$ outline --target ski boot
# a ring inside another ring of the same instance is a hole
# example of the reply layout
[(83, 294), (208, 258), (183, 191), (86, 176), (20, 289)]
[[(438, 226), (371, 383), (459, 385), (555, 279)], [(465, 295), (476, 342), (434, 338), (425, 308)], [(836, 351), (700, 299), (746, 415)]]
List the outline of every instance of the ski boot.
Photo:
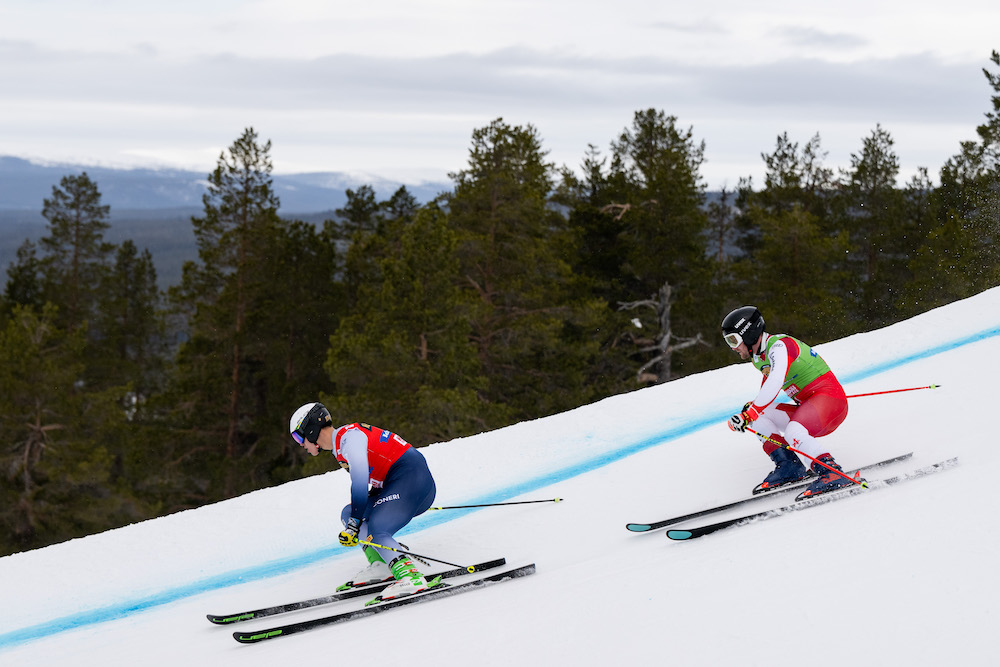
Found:
[(379, 600), (384, 601), (414, 594), (429, 588), (429, 584), (422, 574), (418, 571), (408, 556), (402, 555), (392, 560), (388, 567), (396, 581), (382, 592)]
[(842, 472), (841, 466), (837, 464), (831, 455), (823, 454), (811, 466), (812, 470), (818, 477), (807, 489), (797, 496), (796, 500), (809, 498), (842, 488), (855, 485), (855, 482), (863, 482), (858, 472), (855, 476), (854, 481), (849, 477), (839, 474), (833, 470)]
[(770, 457), (777, 467), (753, 490), (753, 494), (758, 494), (807, 478), (811, 473), (801, 462), (796, 454), (784, 447), (780, 447), (771, 452)]
[(388, 566), (382, 558), (374, 548), (368, 545), (364, 545), (363, 550), (369, 563), (365, 568), (358, 573), (349, 581), (340, 586), (335, 590), (340, 591), (392, 580), (393, 576)]

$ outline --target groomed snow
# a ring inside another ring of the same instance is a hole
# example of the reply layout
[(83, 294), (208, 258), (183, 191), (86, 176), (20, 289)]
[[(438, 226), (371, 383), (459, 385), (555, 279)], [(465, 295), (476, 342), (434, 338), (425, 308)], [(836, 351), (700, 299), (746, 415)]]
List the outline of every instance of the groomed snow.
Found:
[[(665, 518), (743, 497), (772, 467), (753, 436), (730, 433), (724, 420), (756, 393), (760, 375), (745, 363), (607, 399), (563, 414), (423, 448), (439, 486), (435, 506), (561, 497), (563, 502), (467, 510), (431, 511), (411, 523), (400, 537), (416, 552), (463, 565), (504, 555), (510, 564), (537, 563), (536, 575), (473, 592), (252, 646), (237, 645), (230, 633), (331, 614), (341, 606), (333, 605), (229, 627), (212, 626), (205, 613), (228, 613), (327, 594), (364, 564), (361, 552), (336, 546), (340, 508), (348, 501), (347, 475), (339, 471), (38, 550), (0, 558), (0, 665), (174, 665), (383, 664), (418, 666), (656, 664), (691, 665), (992, 665), (1000, 583), (996, 561), (1000, 538), (994, 495), (1000, 460), (996, 418), (1000, 287), (890, 327), (817, 346), (851, 394), (939, 383), (940, 388), (852, 399), (846, 423), (825, 441), (845, 468), (913, 450), (911, 462), (868, 475), (872, 479), (958, 456), (958, 467), (919, 480), (688, 542), (672, 543), (660, 532), (633, 535), (623, 525)], [(375, 414), (341, 416), (394, 428)]]

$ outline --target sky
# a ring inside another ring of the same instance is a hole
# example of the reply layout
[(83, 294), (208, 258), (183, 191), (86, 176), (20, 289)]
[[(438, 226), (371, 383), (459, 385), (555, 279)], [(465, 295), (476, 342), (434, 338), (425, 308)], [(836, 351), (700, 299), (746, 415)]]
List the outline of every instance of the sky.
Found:
[(706, 146), (702, 176), (710, 189), (734, 188), (741, 177), (763, 178), (762, 153), (772, 152), (781, 133), (802, 146), (818, 133), (830, 167), (845, 170), (879, 123), (895, 139), (902, 183), (924, 166), (932, 178), (984, 120), (992, 93), (982, 72), (1000, 43), (995, 31), (1000, 14), (991, 0), (897, 1), (675, 3), (658, 0), (490, 0), (387, 0), (371, 3), (318, 0), (178, 0), (152, 3), (121, 0), (3, 0), (0, 11), (0, 153), (43, 161), (112, 166), (158, 166), (211, 171), (223, 150), (251, 126), (271, 145), (276, 173), (327, 171), (373, 174), (406, 182), (441, 181), (466, 166), (472, 132), (499, 118), (514, 126), (535, 126), (551, 163), (578, 169), (590, 144), (606, 155), (612, 142), (631, 124), (636, 111), (653, 108), (672, 116)]
[[(325, 473), (207, 506), (0, 559), (0, 665), (120, 665), (250, 667), (286, 664), (403, 662), (414, 667), (643, 664), (841, 667), (845, 664), (976, 667), (996, 664), (996, 591), (1000, 589), (995, 491), (1000, 451), (995, 445), (997, 341), (1000, 336), (1000, 287), (894, 325), (815, 346), (852, 395), (937, 384), (941, 387), (849, 399), (849, 417), (823, 441), (846, 469), (913, 451), (906, 463), (865, 474), (873, 488), (857, 496), (685, 542), (669, 542), (661, 530), (638, 534), (625, 530), (626, 522), (651, 522), (743, 498), (773, 467), (752, 435), (729, 432), (725, 419), (758, 390), (760, 374), (748, 363), (740, 363), (610, 398), (564, 413), (422, 448), (437, 483), (436, 506), (561, 498), (559, 503), (431, 511), (417, 518), (398, 535), (416, 553), (462, 565), (504, 556), (512, 567), (534, 562), (536, 574), (480, 590), (251, 646), (236, 644), (233, 629), (258, 630), (360, 607), (363, 598), (227, 627), (212, 626), (205, 618), (326, 595), (367, 564), (359, 550), (337, 546), (339, 508), (349, 501), (349, 479), (343, 471)], [(875, 481), (958, 457), (958, 466), (902, 484), (880, 489)], [(750, 507), (757, 510), (792, 501), (782, 495)]]

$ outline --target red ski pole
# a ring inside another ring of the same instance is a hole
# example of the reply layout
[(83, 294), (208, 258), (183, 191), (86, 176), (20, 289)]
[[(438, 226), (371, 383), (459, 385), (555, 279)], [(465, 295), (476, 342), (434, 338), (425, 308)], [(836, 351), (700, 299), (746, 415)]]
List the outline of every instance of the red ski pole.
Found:
[(853, 398), (878, 395), (926, 389), (931, 389), (940, 387), (942, 385), (932, 384), (932, 385), (917, 387), (897, 389), (882, 391), (858, 394), (850, 395), (846, 396), (846, 398)]
[(841, 471), (836, 469), (817, 459), (809, 455), (786, 444), (780, 442), (768, 436), (765, 436), (749, 427), (745, 427), (745, 431), (752, 433), (770, 442), (802, 456), (820, 465), (854, 483), (864, 488), (869, 488), (866, 481), (862, 481), (854, 478)]

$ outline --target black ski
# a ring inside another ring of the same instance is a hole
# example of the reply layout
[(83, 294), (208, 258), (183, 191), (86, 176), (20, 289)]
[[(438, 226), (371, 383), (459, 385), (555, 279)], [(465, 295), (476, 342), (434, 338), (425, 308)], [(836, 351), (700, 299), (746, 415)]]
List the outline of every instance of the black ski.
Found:
[(884, 488), (905, 481), (922, 477), (957, 465), (959, 459), (953, 458), (935, 464), (887, 478), (868, 483), (867, 489), (858, 485), (843, 488), (780, 507), (706, 525), (684, 529), (673, 529), (666, 531), (667, 537), (673, 540), (691, 540), (732, 526), (743, 525), (756, 521), (783, 515), (795, 511), (854, 496), (869, 490)]
[(234, 632), (233, 635), (237, 642), (249, 644), (310, 630), (318, 627), (350, 621), (411, 604), (460, 593), (506, 580), (527, 576), (535, 572), (535, 564), (530, 564), (477, 578), (474, 580), (458, 584), (442, 583), (435, 587), (419, 593), (394, 600), (321, 618), (313, 619), (258, 631)]
[[(207, 614), (208, 620), (215, 624), (224, 625), (285, 613), (379, 592), (388, 587), (393, 581), (389, 581), (358, 587), (321, 597), (254, 610), (225, 615)], [(503, 557), (471, 566), (474, 572), (480, 572), (501, 567), (507, 563)], [(426, 577), (428, 581), (436, 577), (449, 578), (465, 575), (470, 573), (467, 568), (456, 568), (442, 572), (431, 574)]]
[[(696, 518), (716, 513), (754, 502), (800, 489), (814, 481), (814, 478), (803, 480), (801, 482), (779, 487), (775, 490), (761, 493), (733, 502), (709, 508), (688, 514), (652, 523), (627, 523), (626, 528), (631, 532), (646, 532)], [(862, 470), (868, 470), (905, 460), (913, 456), (911, 452), (851, 470), (849, 474)]]

